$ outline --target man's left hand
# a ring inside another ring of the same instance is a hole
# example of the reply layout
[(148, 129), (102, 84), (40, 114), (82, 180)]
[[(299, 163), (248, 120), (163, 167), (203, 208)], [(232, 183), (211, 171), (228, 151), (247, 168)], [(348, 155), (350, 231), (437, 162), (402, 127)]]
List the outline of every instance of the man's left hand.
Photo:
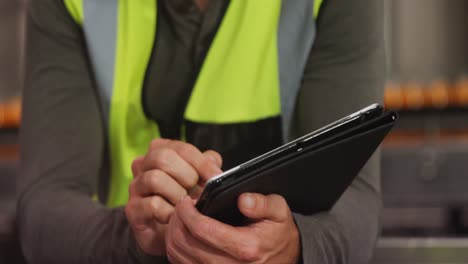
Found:
[(183, 198), (176, 206), (176, 211), (171, 218), (166, 235), (166, 250), (169, 261), (174, 264), (191, 263), (297, 263), (300, 255), (300, 236), (287, 203), (282, 197), (277, 195), (244, 194), (239, 197), (238, 204), (239, 209), (245, 216), (254, 221), (251, 225), (240, 227), (234, 227), (200, 214), (194, 206), (193, 200), (188, 197)]

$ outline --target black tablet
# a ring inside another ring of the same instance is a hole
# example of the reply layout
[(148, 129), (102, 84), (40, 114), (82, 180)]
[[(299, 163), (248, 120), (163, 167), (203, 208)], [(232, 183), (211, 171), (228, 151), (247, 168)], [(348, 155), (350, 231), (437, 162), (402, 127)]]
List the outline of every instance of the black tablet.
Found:
[(305, 214), (312, 214), (331, 209), (333, 205), (339, 198), (368, 160), (397, 120), (397, 114), (393, 112), (384, 113), (382, 105), (374, 104), (280, 147), (223, 173), (207, 182), (206, 187), (196, 205), (201, 213), (230, 224), (237, 225), (243, 224), (245, 219), (237, 208), (237, 199), (240, 194), (247, 192), (252, 192), (266, 194), (278, 194), (284, 197), (293, 211)]

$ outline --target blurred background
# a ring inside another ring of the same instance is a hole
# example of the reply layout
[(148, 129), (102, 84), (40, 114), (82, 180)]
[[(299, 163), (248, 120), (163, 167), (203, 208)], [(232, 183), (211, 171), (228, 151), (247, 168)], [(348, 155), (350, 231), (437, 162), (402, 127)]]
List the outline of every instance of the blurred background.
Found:
[[(388, 82), (385, 93), (386, 108), (400, 110), (401, 122), (383, 144), (382, 167), (382, 183), (384, 210), (381, 221), (384, 230), (375, 253), (373, 264), (468, 263), (468, 0), (386, 0), (385, 13), (386, 26), (385, 31), (388, 59)], [(15, 183), (18, 170), (18, 130), (20, 119), (21, 82), (24, 35), (25, 0), (0, 0), (0, 263), (22, 263), (21, 257), (15, 237), (14, 219), (15, 207)]]

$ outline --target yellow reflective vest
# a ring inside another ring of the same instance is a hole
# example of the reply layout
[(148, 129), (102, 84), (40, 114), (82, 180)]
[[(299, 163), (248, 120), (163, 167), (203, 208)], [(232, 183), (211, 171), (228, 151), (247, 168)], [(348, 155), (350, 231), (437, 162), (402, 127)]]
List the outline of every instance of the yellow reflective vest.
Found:
[[(315, 20), (322, 0), (231, 0), (221, 24), (209, 50), (190, 97), (185, 113), (185, 119), (194, 122), (221, 124), (231, 124), (251, 122), (282, 115), (283, 134), (287, 136), (296, 98), (301, 82), (304, 69), (315, 38)], [(107, 204), (112, 207), (123, 205), (128, 201), (128, 186), (132, 179), (131, 164), (133, 159), (145, 153), (152, 139), (159, 138), (158, 125), (144, 115), (142, 100), (142, 90), (146, 71), (156, 39), (157, 19), (157, 0), (64, 0), (65, 5), (76, 23), (82, 26), (90, 56), (108, 131), (108, 142), (110, 150), (111, 185)]]

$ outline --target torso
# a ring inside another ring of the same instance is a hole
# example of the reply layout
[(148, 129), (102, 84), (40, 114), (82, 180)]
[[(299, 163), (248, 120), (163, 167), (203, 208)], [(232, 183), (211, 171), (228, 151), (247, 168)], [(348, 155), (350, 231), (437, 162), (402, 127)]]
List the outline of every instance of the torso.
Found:
[(229, 168), (278, 146), (281, 142), (281, 127), (279, 118), (262, 122), (258, 124), (222, 125), (192, 123), (184, 120), (184, 111), (202, 65), (230, 1), (226, 0), (194, 0), (201, 10), (184, 9), (180, 6), (187, 5), (186, 1), (177, 1), (179, 5), (171, 1), (159, 1), (158, 22), (158, 31), (151, 60), (147, 71), (143, 94), (143, 103), (146, 115), (157, 122), (162, 137), (177, 139), (181, 138), (181, 126), (186, 127), (186, 140), (202, 149), (215, 149), (223, 155), (225, 162), (224, 167)]

